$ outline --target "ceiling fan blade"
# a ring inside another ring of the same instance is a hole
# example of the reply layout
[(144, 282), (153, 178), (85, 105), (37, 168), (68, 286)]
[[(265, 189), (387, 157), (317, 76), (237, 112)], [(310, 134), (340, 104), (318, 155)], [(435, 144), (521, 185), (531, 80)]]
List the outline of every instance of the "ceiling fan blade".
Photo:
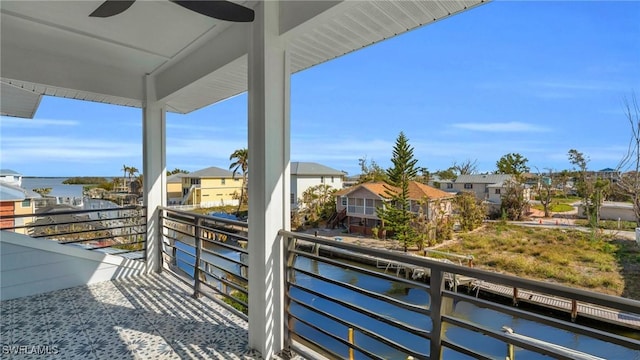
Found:
[(254, 11), (251, 9), (234, 3), (229, 1), (195, 0), (171, 0), (171, 1), (188, 9), (206, 16), (222, 20), (237, 22), (252, 22), (254, 19)]
[(120, 14), (129, 8), (136, 0), (106, 0), (95, 10), (88, 16), (93, 17), (98, 17), (102, 18), (109, 17)]

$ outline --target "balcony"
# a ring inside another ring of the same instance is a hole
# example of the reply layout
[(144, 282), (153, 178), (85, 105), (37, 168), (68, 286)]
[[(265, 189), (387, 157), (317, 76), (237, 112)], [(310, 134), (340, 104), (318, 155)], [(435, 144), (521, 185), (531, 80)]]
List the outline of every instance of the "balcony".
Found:
[[(563, 359), (632, 358), (640, 357), (640, 339), (636, 336), (640, 325), (640, 302), (476, 269), (391, 251), (372, 249), (284, 230), (279, 233), (284, 246), (286, 296), (284, 304), (286, 343), (284, 355), (302, 358), (435, 358), (536, 358), (543, 355)], [(37, 353), (69, 358), (159, 357), (164, 358), (262, 358), (248, 343), (248, 322), (251, 311), (249, 278), (248, 225), (242, 222), (210, 217), (161, 207), (159, 214), (162, 227), (162, 273), (132, 274), (107, 281), (2, 301), (3, 350), (17, 360)], [(530, 300), (535, 296), (553, 300), (547, 304)], [(495, 288), (508, 289), (507, 294), (490, 293)], [(6, 270), (3, 256), (3, 279)]]

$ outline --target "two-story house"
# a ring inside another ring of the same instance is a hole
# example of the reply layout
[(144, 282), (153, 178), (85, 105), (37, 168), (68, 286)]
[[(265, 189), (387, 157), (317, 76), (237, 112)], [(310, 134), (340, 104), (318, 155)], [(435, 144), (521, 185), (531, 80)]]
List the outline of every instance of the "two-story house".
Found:
[[(381, 222), (376, 209), (388, 205), (388, 191), (397, 191), (399, 190), (382, 182), (374, 182), (361, 184), (336, 192), (336, 213), (346, 212), (346, 225), (350, 232), (371, 235), (371, 228), (381, 226)], [(447, 215), (451, 214), (452, 208), (452, 200), (455, 195), (412, 180), (409, 184), (409, 194), (411, 211), (417, 214), (424, 201), (428, 201), (423, 211), (424, 216), (429, 220), (434, 219), (437, 210)]]
[(0, 169), (0, 182), (20, 187), (22, 186), (22, 175), (19, 173), (13, 170), (7, 169)]
[(217, 167), (209, 167), (197, 171), (182, 175), (181, 179), (182, 189), (182, 205), (191, 205), (203, 207), (208, 207), (230, 205), (237, 205), (242, 187), (242, 176), (233, 176), (233, 172)]
[(167, 188), (167, 204), (172, 205), (181, 204), (183, 198), (182, 181), (182, 177), (187, 174), (182, 172), (174, 174), (167, 176), (166, 184)]
[(501, 197), (506, 189), (508, 182), (512, 180), (512, 175), (498, 174), (477, 174), (473, 175), (462, 175), (458, 176), (453, 184), (453, 187), (456, 192), (470, 192), (474, 194), (476, 198), (490, 203), (499, 204), (501, 203)]
[[(18, 215), (24, 215), (33, 214), (35, 211), (35, 204), (34, 199), (42, 198), (39, 194), (8, 183), (0, 180), (0, 229), (18, 227), (33, 222), (33, 217), (7, 218), (7, 216)], [(26, 233), (26, 229), (22, 228), (14, 230), (19, 233)]]
[(308, 188), (323, 184), (327, 185), (335, 189), (339, 190), (343, 188), (343, 182), (345, 177), (345, 173), (315, 162), (291, 162), (291, 192), (290, 196), (291, 208), (295, 210), (299, 206), (298, 202), (302, 197), (302, 195)]

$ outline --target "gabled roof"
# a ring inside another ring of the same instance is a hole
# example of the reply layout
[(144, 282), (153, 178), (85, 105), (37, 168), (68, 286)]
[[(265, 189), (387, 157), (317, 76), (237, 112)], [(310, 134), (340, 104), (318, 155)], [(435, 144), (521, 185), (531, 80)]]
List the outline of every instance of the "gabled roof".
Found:
[[(21, 174), (13, 170), (9, 169), (0, 169), (0, 176), (13, 175), (21, 175)], [(4, 94), (3, 95), (4, 97)]]
[(181, 183), (182, 179), (185, 175), (189, 175), (186, 173), (181, 172), (179, 173), (173, 174), (167, 177), (167, 183)]
[(291, 175), (306, 176), (343, 176), (346, 175), (342, 172), (318, 163), (312, 162), (291, 162)]
[(461, 175), (456, 178), (455, 183), (469, 183), (492, 184), (503, 183), (512, 179), (512, 175), (500, 174), (479, 174), (475, 175)]
[[(412, 200), (420, 200), (426, 197), (431, 200), (449, 198), (453, 197), (454, 194), (440, 190), (430, 186), (412, 180), (409, 184), (409, 198)], [(361, 188), (363, 188), (378, 196), (382, 199), (386, 198), (388, 190), (395, 191), (399, 189), (381, 182), (372, 182), (370, 183), (365, 183), (341, 190), (335, 193), (336, 196), (345, 196)]]
[(13, 185), (2, 182), (0, 182), (0, 201), (18, 201), (28, 199), (36, 198), (40, 198), (42, 196), (34, 191), (29, 190)]
[(207, 167), (209, 168), (202, 169), (197, 171), (182, 175), (183, 178), (232, 178), (234, 174), (230, 171), (217, 167)]

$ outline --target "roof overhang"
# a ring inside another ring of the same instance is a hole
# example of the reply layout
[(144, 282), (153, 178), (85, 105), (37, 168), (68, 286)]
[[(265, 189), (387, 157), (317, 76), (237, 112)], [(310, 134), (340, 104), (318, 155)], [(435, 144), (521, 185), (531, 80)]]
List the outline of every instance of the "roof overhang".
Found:
[[(0, 3), (0, 39), (2, 98), (0, 109), (3, 115), (32, 118), (43, 94), (126, 106), (141, 107), (144, 101), (144, 79), (148, 74), (154, 78), (156, 94), (171, 112), (187, 113), (247, 91), (247, 51), (249, 47), (251, 24), (218, 21), (187, 10), (168, 1), (137, 1), (124, 13), (108, 18), (89, 18), (89, 14), (101, 4), (103, 0), (75, 1), (4, 1)], [(486, 1), (417, 0), (412, 1), (280, 1), (280, 33), (288, 45), (293, 73), (413, 29), (439, 20), (479, 5)], [(255, 7), (256, 1), (236, 1), (248, 7)]]

